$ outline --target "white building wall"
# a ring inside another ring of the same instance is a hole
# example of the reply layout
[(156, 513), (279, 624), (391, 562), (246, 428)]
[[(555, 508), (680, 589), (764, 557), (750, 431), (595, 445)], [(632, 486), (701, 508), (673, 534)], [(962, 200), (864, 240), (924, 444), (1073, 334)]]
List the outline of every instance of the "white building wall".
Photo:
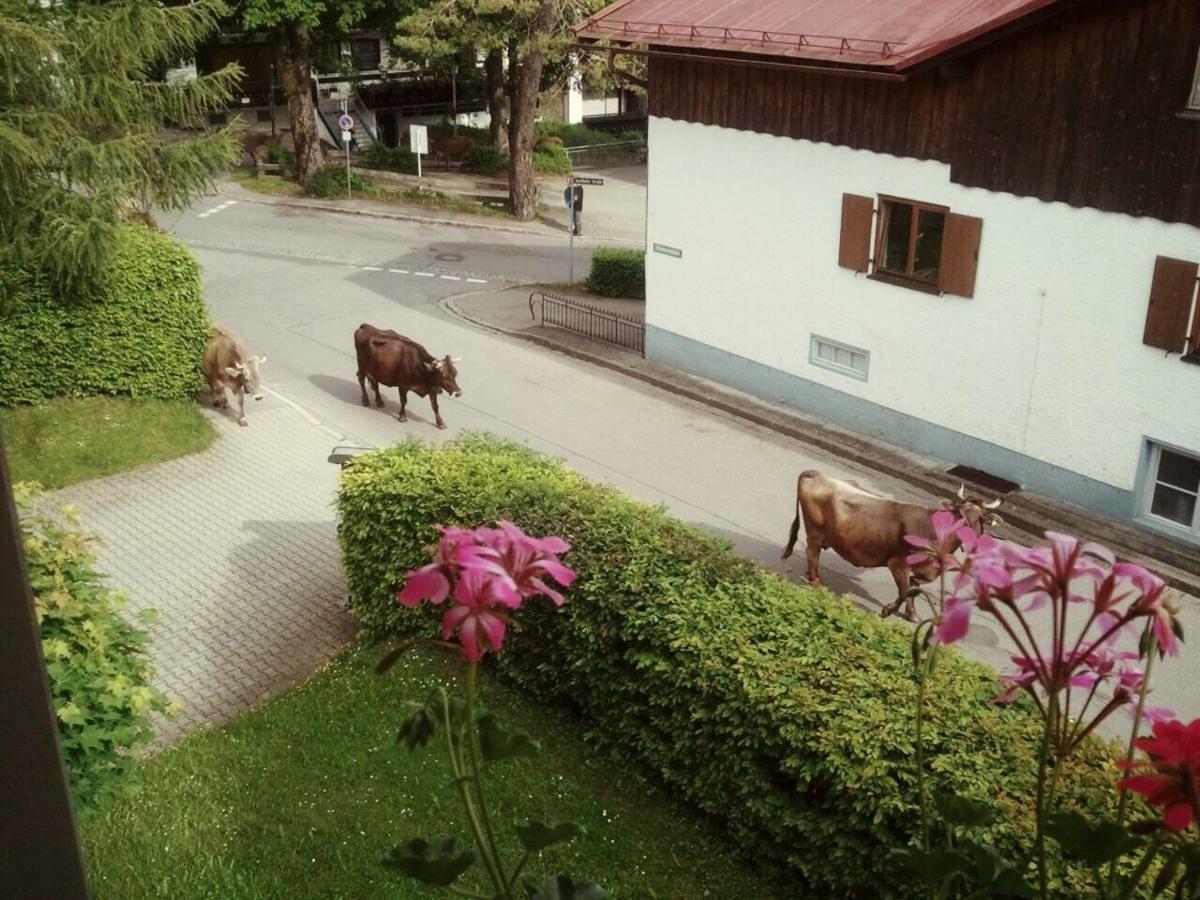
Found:
[[(683, 258), (647, 253), (647, 321), (650, 325), (1127, 491), (1134, 488), (1144, 436), (1200, 452), (1200, 369), (1141, 344), (1155, 255), (1200, 259), (1200, 229), (953, 185), (947, 165), (654, 117), (650, 125), (648, 241), (682, 249)], [(933, 295), (856, 275), (837, 266), (842, 192), (873, 196), (887, 194), (939, 204), (984, 221), (974, 299)], [(861, 381), (809, 364), (810, 336), (814, 333), (871, 351), (869, 381)]]

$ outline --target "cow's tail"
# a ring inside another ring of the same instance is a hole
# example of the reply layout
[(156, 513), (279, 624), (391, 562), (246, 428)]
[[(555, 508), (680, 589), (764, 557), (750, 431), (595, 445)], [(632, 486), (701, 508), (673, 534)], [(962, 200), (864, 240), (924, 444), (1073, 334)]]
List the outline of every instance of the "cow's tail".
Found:
[(788, 541), (782, 555), (781, 559), (788, 559), (792, 554), (799, 535), (799, 528), (801, 517), (801, 494), (803, 481), (818, 474), (815, 470), (807, 470), (798, 475), (796, 497), (796, 512), (790, 528)]

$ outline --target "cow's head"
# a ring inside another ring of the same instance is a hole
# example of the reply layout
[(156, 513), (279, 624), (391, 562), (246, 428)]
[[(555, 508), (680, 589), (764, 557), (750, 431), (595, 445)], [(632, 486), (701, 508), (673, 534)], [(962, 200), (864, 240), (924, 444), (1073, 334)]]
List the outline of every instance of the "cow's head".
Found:
[(436, 359), (425, 364), (427, 369), (435, 375), (437, 388), (455, 397), (461, 396), (461, 391), (456, 380), (457, 372), (455, 363), (461, 359), (447, 355), (442, 359)]
[(240, 360), (232, 365), (225, 368), (225, 374), (230, 380), (234, 389), (240, 393), (253, 395), (255, 400), (262, 400), (260, 377), (260, 368), (266, 361), (266, 357), (250, 356), (244, 361)]
[(990, 501), (975, 495), (966, 495), (965, 484), (961, 484), (953, 499), (942, 502), (942, 507), (951, 510), (960, 518), (964, 520), (976, 531), (982, 533), (993, 527), (1003, 524), (1003, 520), (993, 512), (1002, 502), (1002, 497)]

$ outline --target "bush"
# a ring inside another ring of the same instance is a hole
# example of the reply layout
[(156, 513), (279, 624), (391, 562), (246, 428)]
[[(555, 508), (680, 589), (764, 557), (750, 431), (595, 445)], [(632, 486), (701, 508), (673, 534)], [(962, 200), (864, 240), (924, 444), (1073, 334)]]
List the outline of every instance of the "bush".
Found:
[(286, 166), (291, 166), (294, 162), (294, 155), (291, 151), (279, 144), (274, 144), (270, 148), (267, 154), (267, 163), (276, 164)]
[(471, 148), (467, 157), (466, 166), (467, 170), (476, 174), (487, 175), (499, 174), (508, 171), (509, 158), (493, 146), (488, 144), (477, 144)]
[[(347, 176), (344, 164), (330, 164), (314, 172), (304, 187), (305, 194), (311, 197), (331, 199), (332, 198), (345, 198), (347, 190)], [(357, 173), (352, 172), (350, 178), (350, 186), (353, 194), (370, 196), (379, 193), (378, 187), (367, 178)]]
[(618, 134), (616, 137), (617, 141), (631, 145), (637, 146), (646, 144), (647, 140), (646, 134), (636, 130), (631, 130)]
[(560, 122), (541, 121), (535, 124), (535, 135), (541, 137), (556, 137), (567, 147), (585, 146), (614, 143), (617, 139), (614, 135), (586, 128), (581, 124), (571, 124)]
[(408, 174), (415, 174), (417, 170), (417, 162), (415, 154), (404, 148), (398, 147), (388, 147), (379, 143), (373, 143), (368, 149), (359, 165), (368, 168), (391, 171)]
[(547, 144), (533, 152), (533, 170), (539, 174), (569, 174), (572, 169), (571, 159), (565, 147), (560, 144)]
[[(137, 749), (152, 739), (151, 712), (171, 712), (165, 696), (151, 684), (153, 671), (147, 660), (148, 633), (126, 621), (121, 612), (126, 599), (107, 586), (95, 570), (89, 537), (66, 526), (77, 524), (68, 509), (58, 517), (34, 509), (38, 490), (28, 485), (16, 486), (24, 549), (67, 771), (77, 812), (87, 814), (100, 798), (128, 786), (121, 780), (134, 765)], [(146, 610), (138, 617), (144, 622), (151, 621), (154, 611)]]
[[(573, 546), (562, 560), (580, 574), (563, 608), (530, 603), (513, 623), (498, 671), (543, 702), (573, 704), (591, 725), (593, 738), (614, 756), (653, 772), (690, 803), (726, 822), (729, 835), (759, 864), (781, 872), (814, 896), (858, 897), (909, 896), (921, 889), (887, 854), (915, 839), (916, 807), (912, 752), (916, 686), (909, 657), (910, 631), (822, 590), (798, 587), (733, 554), (727, 544), (515, 444), (471, 435), (436, 450), (412, 441), (361, 458), (344, 472), (339, 499), (339, 532), (354, 613), (372, 637), (428, 636), (441, 610), (409, 611), (394, 602), (406, 570), (426, 564), (437, 524), (469, 526), (510, 518), (530, 533), (563, 535)], [(997, 811), (999, 820), (980, 832), (985, 842), (1012, 860), (1033, 840), (1032, 795), (1040, 721), (1027, 703), (1000, 708), (988, 702), (999, 690), (993, 671), (949, 651), (934, 680), (927, 723), (927, 763), (934, 788), (982, 801)], [(1111, 807), (1113, 770), (1109, 749), (1094, 742), (1070, 763), (1059, 789), (1064, 802), (1092, 816)], [(1054, 859), (1059, 894), (1072, 895), (1075, 876)]]
[(97, 295), (85, 301), (53, 296), (46, 282), (33, 273), (0, 266), (0, 406), (32, 403), (56, 396), (118, 395), (154, 399), (192, 398), (202, 385), (200, 366), (210, 324), (202, 298), (199, 266), (193, 256), (174, 239), (141, 226), (123, 226), (115, 255), (109, 260)]
[(645, 273), (644, 252), (639, 250), (600, 247), (593, 253), (590, 271), (587, 282), (589, 289), (603, 296), (616, 297), (645, 298)]

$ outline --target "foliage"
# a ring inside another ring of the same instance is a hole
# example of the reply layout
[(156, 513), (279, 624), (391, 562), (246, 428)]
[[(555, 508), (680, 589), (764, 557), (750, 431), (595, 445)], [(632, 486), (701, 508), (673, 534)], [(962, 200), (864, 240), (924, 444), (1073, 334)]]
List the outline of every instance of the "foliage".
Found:
[[(348, 182), (345, 165), (331, 164), (320, 169), (312, 176), (304, 187), (305, 194), (312, 197), (325, 198), (346, 198)], [(350, 172), (349, 185), (352, 196), (371, 196), (378, 192), (377, 185), (358, 173)]]
[(0, 268), (0, 406), (31, 403), (58, 396), (120, 395), (143, 399), (179, 399), (192, 397), (202, 386), (200, 366), (209, 326), (202, 298), (199, 265), (189, 252), (172, 238), (141, 226), (125, 225), (119, 230), (111, 255), (100, 275), (95, 294), (89, 299), (72, 303), (58, 295), (45, 276), (13, 267)]
[[(138, 794), (110, 799), (81, 830), (89, 876), (96, 900), (236, 900), (357, 898), (415, 900), (432, 896), (421, 886), (404, 884), (379, 868), (380, 850), (417, 833), (443, 833), (452, 810), (443, 801), (447, 778), (436, 749), (411, 754), (397, 740), (395, 717), (385, 713), (453, 684), (459, 669), (427, 654), (406, 654), (383, 679), (373, 673), (380, 651), (360, 645), (329, 663), (302, 685), (218, 728), (195, 731), (137, 766)], [(490, 712), (502, 720), (519, 721), (544, 748), (540, 754), (494, 766), (486, 786), (500, 825), (521, 815), (544, 819), (558, 808), (572, 809), (588, 823), (588, 839), (555, 845), (541, 855), (549, 871), (586, 871), (624, 898), (771, 898), (781, 895), (767, 879), (729, 854), (716, 827), (656, 786), (636, 780), (593, 749), (574, 715), (534, 701), (481, 671), (480, 686)], [(500, 833), (502, 852), (521, 852), (514, 833)]]
[(292, 165), (295, 159), (294, 154), (285, 147), (280, 144), (273, 144), (270, 148), (267, 155), (267, 160), (269, 163), (286, 166)]
[[(64, 509), (57, 515), (42, 510), (35, 485), (19, 484), (16, 491), (23, 545), (66, 767), (77, 812), (88, 814), (103, 797), (129, 785), (122, 780), (133, 768), (137, 750), (153, 738), (150, 714), (171, 712), (167, 699), (152, 683), (153, 672), (147, 657), (148, 632), (129, 623), (121, 612), (126, 599), (106, 585), (95, 569), (90, 537), (73, 529), (79, 523), (72, 510)], [(144, 624), (153, 620), (153, 610), (144, 610), (137, 618)]]
[(204, 450), (215, 439), (216, 431), (192, 401), (158, 401), (103, 397), (60, 399), (33, 406), (0, 409), (0, 429), (14, 480), (36, 481), (51, 489)]
[(641, 250), (600, 247), (594, 251), (587, 283), (589, 289), (600, 295), (614, 297), (645, 298), (645, 254)]
[(467, 158), (466, 169), (471, 172), (483, 175), (495, 175), (507, 171), (509, 164), (508, 156), (492, 146), (484, 144), (479, 144), (471, 148)]
[[(438, 450), (411, 441), (359, 459), (343, 473), (337, 509), (352, 611), (368, 634), (383, 637), (418, 635), (429, 626), (394, 604), (394, 590), (407, 570), (421, 563), (436, 524), (469, 526), (508, 517), (534, 532), (560, 534), (572, 544), (571, 562), (578, 575), (566, 607), (529, 607), (514, 624), (496, 661), (500, 672), (542, 702), (570, 703), (593, 725), (593, 738), (618, 758), (654, 771), (678, 796), (725, 822), (729, 835), (762, 867), (784, 871), (818, 896), (896, 896), (911, 893), (912, 881), (879, 848), (905, 846), (915, 835), (917, 806), (911, 760), (914, 745), (911, 727), (897, 711), (915, 707), (916, 683), (910, 667), (908, 632), (822, 590), (800, 588), (733, 554), (728, 545), (512, 443), (470, 435)], [(999, 852), (1025, 846), (1035, 827), (1028, 805), (1041, 723), (1025, 701), (1002, 709), (987, 702), (997, 692), (995, 673), (946, 649), (939, 670), (938, 691), (929, 701), (926, 752), (934, 789), (986, 805), (997, 817), (982, 833)], [(1089, 815), (1110, 809), (1111, 754), (1088, 741), (1061, 774), (1060, 797)], [(1055, 857), (1054, 882), (1069, 894), (1072, 876)]]
[(417, 162), (415, 154), (405, 148), (397, 147), (389, 147), (377, 142), (369, 147), (363, 158), (358, 164), (367, 168), (392, 171), (407, 174), (415, 174), (417, 170)]
[(163, 137), (164, 125), (200, 123), (207, 112), (225, 108), (240, 72), (235, 65), (193, 80), (167, 83), (150, 80), (146, 73), (187, 55), (214, 30), (222, 7), (219, 0), (200, 0), (177, 7), (127, 0), (102, 3), (28, 3), (23, 0), (0, 0), (0, 262), (38, 271), (56, 293), (79, 295), (94, 292), (119, 241), (121, 212), (131, 206), (145, 212), (154, 207), (183, 208), (241, 153), (229, 129), (210, 131), (180, 141)]
[(571, 159), (565, 148), (560, 144), (547, 144), (535, 149), (533, 156), (533, 167), (535, 172), (539, 174), (569, 174), (572, 169)]
[(593, 130), (581, 124), (572, 124), (564, 122), (541, 121), (536, 124), (535, 132), (538, 136), (558, 138), (565, 147), (572, 147), (611, 144), (617, 142), (618, 137), (610, 133)]

